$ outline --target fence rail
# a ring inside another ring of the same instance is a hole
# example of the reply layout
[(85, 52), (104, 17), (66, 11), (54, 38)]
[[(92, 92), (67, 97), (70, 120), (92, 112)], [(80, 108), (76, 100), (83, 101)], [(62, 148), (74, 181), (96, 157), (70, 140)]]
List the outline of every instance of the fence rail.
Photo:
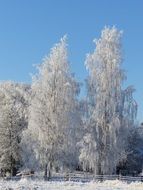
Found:
[[(95, 176), (91, 174), (85, 174), (87, 173), (81, 174), (68, 173), (66, 174), (54, 174), (50, 180), (51, 181), (67, 181), (80, 182), (84, 182), (99, 181), (114, 180), (118, 180), (128, 182), (133, 182), (137, 181), (139, 182), (143, 182), (143, 176), (134, 177), (130, 176), (114, 175), (95, 175)], [(23, 175), (21, 176), (9, 177), (5, 177), (2, 179), (9, 180), (15, 180), (17, 181), (23, 178), (35, 180), (42, 180), (44, 179), (43, 176), (39, 175)]]

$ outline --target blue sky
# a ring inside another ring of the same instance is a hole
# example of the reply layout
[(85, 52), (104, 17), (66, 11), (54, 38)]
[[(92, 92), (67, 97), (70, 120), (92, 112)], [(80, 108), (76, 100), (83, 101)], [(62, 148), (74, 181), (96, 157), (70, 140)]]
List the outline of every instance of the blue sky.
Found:
[(39, 64), (44, 56), (49, 53), (50, 48), (65, 34), (68, 34), (69, 52), (69, 58), (71, 65), (72, 72), (74, 72), (79, 81), (83, 81), (86, 77), (87, 73), (84, 67), (84, 61), (87, 53), (93, 51), (94, 45), (92, 42), (94, 38), (98, 38), (102, 29), (103, 29), (105, 25), (110, 26), (114, 25), (119, 29), (124, 31), (123, 41), (124, 59), (123, 67), (127, 72), (127, 78), (126, 85), (134, 85), (136, 91), (134, 96), (139, 105), (138, 118), (141, 122), (143, 119), (143, 45), (143, 0), (23, 0), (0, 0), (0, 80), (13, 80), (23, 82), (31, 82), (30, 73), (34, 73), (35, 71), (32, 64)]

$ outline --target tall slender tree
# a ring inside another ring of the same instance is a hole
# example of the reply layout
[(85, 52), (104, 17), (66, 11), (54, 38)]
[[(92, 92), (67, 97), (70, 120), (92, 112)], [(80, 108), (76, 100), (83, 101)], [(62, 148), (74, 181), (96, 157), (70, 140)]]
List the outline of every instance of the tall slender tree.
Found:
[[(67, 48), (66, 39), (64, 36), (61, 41), (52, 48), (49, 56), (44, 59), (42, 64), (38, 68), (39, 71), (37, 75), (33, 77), (32, 88), (33, 93), (33, 97), (31, 101), (30, 112), (30, 117), (28, 130), (29, 130), (36, 145), (34, 150), (39, 161), (42, 167), (45, 167), (45, 178), (47, 178), (47, 171), (50, 178), (52, 168), (56, 167), (60, 167), (64, 163), (67, 152), (71, 154), (71, 155), (75, 153), (74, 139), (76, 139), (76, 128), (78, 125), (78, 117), (76, 113), (77, 100), (76, 97), (79, 92), (79, 85), (75, 80), (70, 72), (69, 65), (67, 57)], [(72, 161), (73, 155), (72, 158), (69, 158), (69, 162)], [(76, 118), (76, 124), (74, 123)]]
[[(85, 136), (81, 142), (81, 150), (80, 159), (86, 169), (86, 167), (93, 170), (97, 174), (111, 174), (116, 172), (116, 166), (123, 154), (119, 153), (124, 150), (124, 144), (119, 143), (122, 138), (123, 133), (121, 132), (122, 127), (126, 128), (128, 125), (125, 124), (126, 121), (123, 113), (127, 113), (125, 106), (125, 104), (129, 106), (133, 105), (133, 99), (131, 95), (128, 101), (127, 96), (126, 90), (123, 94), (122, 83), (125, 77), (124, 72), (121, 68), (122, 59), (122, 55), (121, 40), (122, 32), (117, 30), (115, 27), (111, 28), (105, 27), (101, 34), (101, 38), (95, 41), (96, 45), (96, 49), (92, 54), (88, 54), (85, 64), (89, 74), (87, 85), (88, 96), (87, 97), (88, 100), (87, 129)], [(136, 111), (134, 105), (132, 111), (128, 113), (128, 117), (132, 117), (132, 123), (134, 120), (134, 116), (131, 114)]]

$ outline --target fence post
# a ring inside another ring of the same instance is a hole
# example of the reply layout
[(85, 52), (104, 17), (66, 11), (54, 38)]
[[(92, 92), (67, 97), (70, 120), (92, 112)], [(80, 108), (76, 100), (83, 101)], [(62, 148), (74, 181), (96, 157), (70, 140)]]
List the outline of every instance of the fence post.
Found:
[(121, 180), (121, 174), (119, 172), (118, 179), (119, 180)]
[(101, 174), (101, 182), (103, 182), (103, 174)]

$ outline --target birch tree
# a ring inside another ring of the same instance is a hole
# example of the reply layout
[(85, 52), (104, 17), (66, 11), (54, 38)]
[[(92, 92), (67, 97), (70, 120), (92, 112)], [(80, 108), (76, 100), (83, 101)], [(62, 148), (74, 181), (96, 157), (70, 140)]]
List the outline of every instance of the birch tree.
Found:
[[(127, 97), (128, 93), (122, 90), (122, 82), (124, 81), (125, 77), (124, 71), (121, 69), (122, 59), (122, 49), (121, 42), (122, 32), (117, 30), (115, 27), (111, 28), (106, 27), (101, 34), (101, 38), (95, 41), (96, 47), (95, 51), (91, 54), (88, 54), (85, 63), (86, 67), (89, 72), (89, 76), (87, 81), (87, 89), (88, 93), (87, 97), (88, 101), (88, 113), (87, 124), (86, 122), (88, 132), (85, 136), (81, 142), (81, 147), (80, 161), (89, 168), (93, 170), (95, 174), (111, 174), (116, 172), (116, 168), (117, 164), (123, 155), (124, 149), (124, 144), (119, 142), (123, 141), (122, 135), (124, 136), (121, 129), (126, 128), (129, 126), (126, 122), (130, 120), (124, 117), (124, 114), (128, 115), (128, 117), (132, 118), (132, 122), (134, 122), (134, 113), (136, 113), (136, 106), (132, 97), (132, 91), (130, 94), (130, 101)], [(133, 107), (130, 109), (131, 105)]]
[[(38, 160), (39, 160), (41, 166), (45, 168), (45, 178), (47, 178), (47, 171), (50, 178), (51, 174), (51, 170), (55, 167), (58, 167), (64, 163), (65, 158), (67, 151), (72, 154), (76, 150), (71, 151), (71, 147), (75, 149), (75, 147), (73, 144), (74, 140), (76, 137), (76, 132), (77, 122), (75, 125), (75, 118), (78, 122), (78, 117), (76, 116), (76, 112), (77, 101), (76, 97), (79, 92), (79, 85), (75, 80), (70, 72), (68, 60), (67, 55), (67, 46), (65, 36), (61, 41), (52, 48), (49, 56), (44, 59), (42, 64), (38, 68), (38, 73), (33, 77), (32, 88), (33, 96), (31, 101), (30, 112), (30, 117), (28, 130), (29, 130), (35, 143), (35, 147), (34, 151)], [(69, 163), (73, 158), (69, 158)]]
[(21, 135), (22, 131), (27, 125), (27, 109), (28, 105), (27, 101), (26, 96), (23, 92), (27, 89), (26, 85), (21, 85), (11, 82), (5, 82), (0, 84), (0, 169), (1, 169), (3, 173), (9, 172), (11, 176), (15, 175), (17, 170), (21, 165), (21, 151), (20, 147)]

